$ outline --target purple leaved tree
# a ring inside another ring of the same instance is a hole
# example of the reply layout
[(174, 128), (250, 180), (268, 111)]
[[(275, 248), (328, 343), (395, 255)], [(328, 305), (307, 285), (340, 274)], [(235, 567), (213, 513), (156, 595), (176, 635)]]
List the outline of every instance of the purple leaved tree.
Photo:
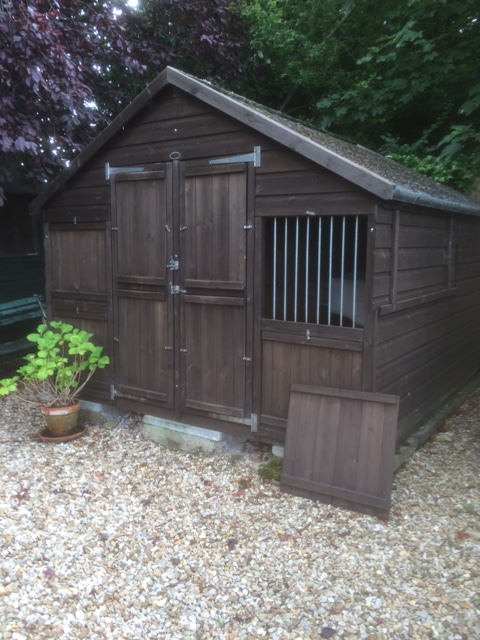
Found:
[(0, 0), (0, 206), (3, 199), (3, 189), (13, 177), (29, 186), (39, 186), (49, 180), (99, 132), (167, 64), (174, 64), (184, 71), (203, 74), (233, 89), (242, 75), (248, 55), (245, 33), (241, 26), (241, 0), (140, 0), (138, 11), (130, 8), (125, 0)]

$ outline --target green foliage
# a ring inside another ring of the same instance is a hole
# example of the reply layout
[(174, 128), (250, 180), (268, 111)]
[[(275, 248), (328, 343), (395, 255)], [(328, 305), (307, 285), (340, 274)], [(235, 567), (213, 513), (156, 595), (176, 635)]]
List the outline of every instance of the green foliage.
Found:
[(25, 356), (27, 363), (17, 370), (17, 375), (12, 378), (0, 380), (0, 397), (18, 390), (22, 398), (28, 402), (38, 403), (44, 406), (68, 406), (74, 403), (76, 398), (96, 370), (105, 368), (109, 363), (109, 357), (102, 355), (102, 347), (95, 346), (91, 341), (93, 334), (78, 329), (67, 323), (52, 320), (49, 324), (40, 324), (36, 332), (28, 335), (27, 339), (36, 345), (36, 352)]
[(432, 149), (418, 145), (401, 145), (398, 140), (386, 139), (384, 143), (380, 148), (380, 152), (387, 157), (431, 178), (436, 181), (448, 185), (454, 185), (463, 191), (468, 192), (471, 188), (478, 174), (479, 166), (471, 162), (471, 158), (462, 158), (460, 154), (449, 155), (445, 153), (439, 153), (438, 146)]
[(354, 137), (363, 144), (381, 150), (383, 138), (395, 138), (401, 151), (395, 155), (397, 159), (444, 182), (460, 188), (470, 184), (480, 168), (479, 136), (480, 132), (480, 59), (477, 52), (480, 33), (479, 6), (476, 0), (465, 0), (453, 3), (442, 0), (409, 0), (393, 7), (386, 5), (376, 6), (384, 18), (382, 27), (366, 51), (357, 61), (357, 69), (342, 90), (324, 97), (316, 103), (321, 125)]
[(395, 0), (306, 0), (244, 0), (244, 15), (248, 19), (257, 79), (246, 88), (252, 98), (381, 152), (386, 138), (396, 141), (395, 159), (446, 183), (464, 189), (480, 170), (480, 58), (477, 51), (480, 38), (480, 6), (476, 0), (406, 0), (400, 4)]
[[(315, 116), (313, 108), (319, 95), (335, 91), (341, 87), (346, 70), (355, 68), (355, 51), (362, 51), (361, 44), (376, 27), (375, 13), (366, 18), (361, 9), (362, 2), (353, 0), (305, 0), (301, 4), (296, 0), (244, 0), (243, 12), (249, 24), (250, 44), (254, 52), (254, 60), (257, 74), (254, 83), (245, 88), (252, 96), (268, 105), (305, 119), (310, 119)], [(352, 29), (351, 13), (355, 11), (357, 17), (356, 30)]]

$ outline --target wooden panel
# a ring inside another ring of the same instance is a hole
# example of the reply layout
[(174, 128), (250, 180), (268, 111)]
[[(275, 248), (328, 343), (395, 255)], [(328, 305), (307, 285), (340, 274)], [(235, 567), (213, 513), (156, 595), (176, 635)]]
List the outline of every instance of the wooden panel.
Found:
[(118, 303), (117, 329), (119, 378), (117, 389), (118, 395), (153, 399), (169, 407), (170, 397), (169, 391), (173, 367), (171, 350), (167, 349), (168, 323), (167, 303), (160, 300), (153, 300), (136, 297), (123, 297), (120, 292)]
[(247, 173), (245, 164), (201, 165), (190, 163), (183, 166), (184, 188), (181, 212), (181, 260), (180, 275), (182, 286), (188, 293), (180, 295), (182, 326), (181, 365), (183, 388), (182, 404), (186, 411), (200, 412), (215, 416), (241, 420), (245, 418), (248, 405), (246, 375), (246, 334), (247, 238), (244, 226), (247, 222)]
[(358, 192), (354, 192), (336, 193), (323, 194), (320, 198), (318, 194), (279, 196), (257, 197), (256, 206), (256, 216), (275, 216), (302, 215), (307, 211), (311, 211), (318, 215), (333, 215), (364, 214), (373, 213), (374, 204), (371, 197), (364, 196)]
[(59, 225), (50, 229), (51, 271), (51, 286), (53, 291), (67, 291), (78, 292), (107, 293), (106, 237), (104, 229), (91, 227), (79, 224), (63, 227)]
[(190, 409), (204, 411), (211, 413), (243, 418), (245, 414), (245, 396), (246, 392), (245, 363), (245, 301), (238, 299), (195, 300), (195, 296), (188, 296), (184, 305), (184, 330), (186, 351), (181, 352), (185, 358), (185, 406)]
[(232, 119), (218, 113), (212, 114), (202, 114), (179, 118), (177, 117), (171, 119), (176, 123), (173, 130), (170, 121), (158, 122), (150, 122), (139, 124), (134, 127), (128, 127), (123, 133), (119, 134), (116, 141), (118, 146), (151, 144), (154, 140), (164, 140), (169, 137), (172, 141), (172, 144), (180, 140), (194, 137), (207, 136), (212, 134), (237, 132), (241, 129), (240, 125)]
[(162, 170), (141, 173), (116, 175), (112, 181), (113, 224), (114, 290), (114, 338), (116, 357), (115, 393), (119, 397), (148, 401), (166, 408), (174, 408), (174, 365), (171, 299), (166, 290), (167, 281), (166, 268), (168, 258), (172, 253), (169, 243), (171, 236), (170, 174)]
[(281, 147), (265, 151), (262, 147), (261, 166), (255, 170), (258, 177), (264, 174), (281, 172), (286, 170), (291, 171), (314, 171), (325, 174), (331, 174), (311, 161), (293, 153), (288, 149)]
[[(175, 87), (169, 86), (164, 89), (160, 94), (156, 96), (147, 105), (144, 111), (141, 112), (140, 117), (141, 121), (145, 123), (152, 122), (161, 122), (213, 112), (212, 108), (198, 100), (193, 99)], [(137, 122), (132, 122), (133, 127)]]
[[(470, 313), (461, 312), (459, 308), (450, 304), (448, 300), (442, 303), (438, 303), (414, 309), (407, 314), (399, 314), (380, 319), (378, 329), (378, 339), (377, 362), (378, 367), (393, 366), (396, 360), (417, 353), (419, 349), (433, 345), (438, 341), (437, 350), (433, 355), (439, 356), (444, 348), (452, 342), (464, 321), (462, 317), (463, 313), (470, 319)], [(425, 359), (419, 354), (417, 362), (421, 362)], [(401, 371), (406, 371), (402, 366)]]
[[(438, 217), (401, 212), (399, 219), (397, 253), (398, 276), (396, 287), (398, 303), (380, 306), (377, 327), (377, 335), (375, 385), (376, 390), (401, 396), (397, 437), (402, 438), (428, 418), (477, 371), (480, 358), (480, 342), (478, 318), (480, 313), (480, 255), (478, 248), (480, 241), (480, 221), (472, 217), (451, 221), (443, 211)], [(457, 244), (450, 274), (448, 273), (449, 237)], [(378, 294), (377, 279), (383, 275), (374, 277)]]
[(90, 205), (84, 201), (78, 200), (77, 205), (73, 205), (69, 207), (49, 207), (45, 211), (44, 217), (47, 222), (52, 223), (87, 223), (101, 221), (106, 221), (110, 219), (110, 206), (106, 204)]
[(448, 270), (446, 265), (431, 265), (430, 267), (419, 270), (404, 270), (398, 272), (397, 285), (398, 297), (396, 299), (411, 298), (415, 293), (417, 296), (419, 291), (426, 292), (431, 290), (442, 291), (447, 289)]
[(108, 302), (106, 294), (81, 293), (76, 293), (65, 291), (54, 291), (51, 297), (51, 305), (53, 315), (58, 315), (67, 316), (74, 320), (79, 317), (106, 321), (108, 318)]
[(165, 267), (167, 263), (165, 221), (167, 202), (166, 184), (163, 172), (155, 172), (152, 179), (146, 174), (128, 174), (128, 179), (122, 179), (122, 175), (116, 179), (115, 194), (116, 199), (118, 236), (117, 265), (117, 276), (146, 276), (152, 278), (161, 278), (165, 276)]
[(256, 195), (260, 196), (273, 195), (286, 195), (318, 193), (339, 192), (352, 192), (352, 185), (346, 181), (344, 181), (333, 174), (320, 170), (292, 171), (287, 163), (283, 171), (279, 171), (271, 174), (259, 174), (256, 181)]
[(287, 430), (281, 482), (282, 489), (290, 493), (303, 495), (325, 502), (382, 517), (388, 517), (390, 508), (398, 410), (398, 398), (394, 396), (299, 385), (293, 385), (290, 395)]
[(57, 194), (52, 202), (51, 206), (62, 208), (78, 205), (79, 202), (87, 202), (93, 205), (100, 205), (104, 204), (108, 205), (109, 201), (109, 195), (108, 182), (104, 181), (104, 184), (97, 186), (91, 186), (80, 188), (71, 187), (68, 189), (63, 190)]
[(182, 235), (184, 246), (182, 253), (186, 257), (185, 280), (191, 286), (195, 286), (195, 280), (202, 286), (206, 282), (211, 282), (213, 287), (221, 286), (228, 288), (231, 281), (235, 289), (245, 289), (246, 279), (246, 232), (243, 228), (246, 222), (246, 175), (244, 171), (236, 172), (233, 166), (231, 171), (218, 173), (213, 166), (208, 174), (205, 170), (194, 176), (188, 171), (185, 181), (185, 229)]
[[(121, 165), (142, 165), (168, 161), (171, 152), (176, 151), (181, 154), (182, 159), (187, 160), (210, 158), (240, 154), (253, 151), (254, 146), (261, 144), (263, 149), (263, 139), (259, 135), (246, 130), (229, 133), (221, 133), (217, 134), (213, 132), (208, 136), (189, 137), (177, 140), (173, 135), (153, 140), (149, 144), (141, 145), (131, 145), (123, 147), (114, 147), (102, 149), (99, 158), (103, 163), (108, 161), (112, 166)], [(175, 127), (176, 123), (172, 121), (170, 132)], [(271, 142), (266, 145), (272, 146)]]
[[(340, 349), (281, 341), (263, 340), (262, 345), (262, 398), (260, 434), (270, 425), (275, 424), (278, 437), (283, 439), (286, 426), (290, 388), (294, 384), (320, 385), (327, 387), (338, 387), (358, 390), (362, 389), (362, 371), (363, 355), (361, 351)], [(278, 430), (281, 424), (283, 430)]]

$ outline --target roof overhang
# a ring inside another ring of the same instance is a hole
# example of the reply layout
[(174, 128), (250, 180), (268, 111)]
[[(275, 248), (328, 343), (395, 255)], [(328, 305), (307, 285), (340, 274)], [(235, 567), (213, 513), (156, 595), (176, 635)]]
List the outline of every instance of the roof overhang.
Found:
[(35, 213), (100, 149), (106, 144), (120, 131), (122, 127), (166, 87), (171, 85), (180, 89), (265, 136), (269, 137), (320, 166), (327, 169), (385, 201), (397, 201), (415, 205), (452, 211), (460, 213), (480, 216), (480, 206), (466, 198), (461, 202), (454, 202), (449, 199), (440, 198), (407, 188), (396, 183), (324, 146), (310, 137), (287, 125), (285, 121), (244, 102), (204, 81), (171, 67), (166, 67), (151, 84), (134, 99), (129, 106), (106, 127), (30, 205), (30, 212)]

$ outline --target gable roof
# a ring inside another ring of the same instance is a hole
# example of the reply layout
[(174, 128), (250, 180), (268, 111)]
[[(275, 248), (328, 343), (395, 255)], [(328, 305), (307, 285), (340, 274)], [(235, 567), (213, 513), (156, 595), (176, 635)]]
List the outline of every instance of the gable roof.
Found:
[(480, 216), (480, 205), (467, 196), (432, 180), (359, 145), (352, 144), (332, 135), (307, 127), (276, 112), (212, 85), (171, 67), (166, 67), (153, 82), (132, 101), (70, 164), (30, 205), (30, 213), (35, 213), (46, 202), (100, 149), (153, 98), (166, 87), (171, 85), (180, 89), (258, 132), (277, 141), (283, 145), (319, 165), (331, 171), (384, 200), (393, 201)]

